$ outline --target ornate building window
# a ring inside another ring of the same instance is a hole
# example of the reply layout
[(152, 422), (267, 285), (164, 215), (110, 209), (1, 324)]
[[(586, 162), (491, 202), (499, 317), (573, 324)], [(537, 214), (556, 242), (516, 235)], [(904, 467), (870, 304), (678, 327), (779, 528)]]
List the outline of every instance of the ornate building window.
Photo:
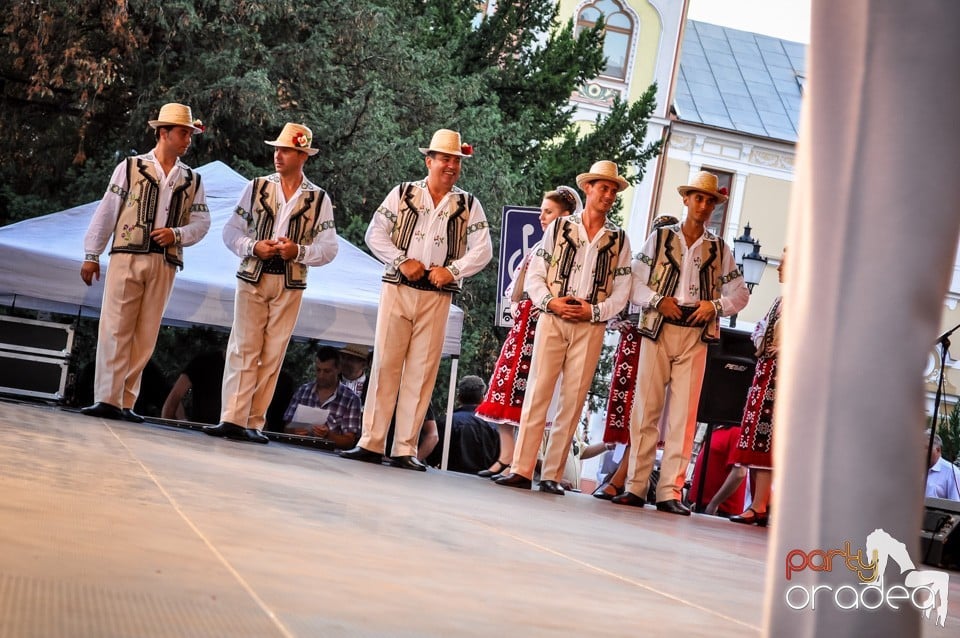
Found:
[(627, 80), (629, 55), (634, 34), (634, 22), (632, 18), (616, 0), (597, 0), (581, 8), (577, 20), (576, 31), (579, 35), (580, 30), (593, 28), (602, 15), (605, 26), (603, 49), (606, 60), (606, 68), (602, 71), (602, 75), (623, 82)]

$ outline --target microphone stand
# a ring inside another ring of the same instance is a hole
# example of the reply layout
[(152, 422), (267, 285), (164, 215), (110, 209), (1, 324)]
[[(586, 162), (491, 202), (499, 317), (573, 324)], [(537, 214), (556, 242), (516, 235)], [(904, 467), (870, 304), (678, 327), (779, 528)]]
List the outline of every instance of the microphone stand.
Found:
[(932, 449), (939, 424), (938, 417), (939, 407), (943, 391), (944, 381), (944, 371), (946, 359), (950, 345), (949, 337), (960, 327), (960, 323), (948, 331), (939, 336), (936, 342), (940, 347), (941, 360), (940, 360), (937, 385), (934, 402), (927, 458), (929, 464), (929, 458), (932, 453)]

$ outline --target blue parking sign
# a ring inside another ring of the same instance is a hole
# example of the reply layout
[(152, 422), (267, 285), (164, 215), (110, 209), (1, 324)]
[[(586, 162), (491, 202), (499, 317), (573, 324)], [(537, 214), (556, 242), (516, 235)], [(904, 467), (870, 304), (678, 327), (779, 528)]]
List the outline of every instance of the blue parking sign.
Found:
[(507, 288), (512, 282), (517, 267), (535, 244), (541, 239), (543, 232), (539, 223), (540, 209), (534, 207), (504, 206), (502, 216), (497, 307), (498, 327), (513, 327), (513, 318), (510, 311), (510, 299), (506, 297)]

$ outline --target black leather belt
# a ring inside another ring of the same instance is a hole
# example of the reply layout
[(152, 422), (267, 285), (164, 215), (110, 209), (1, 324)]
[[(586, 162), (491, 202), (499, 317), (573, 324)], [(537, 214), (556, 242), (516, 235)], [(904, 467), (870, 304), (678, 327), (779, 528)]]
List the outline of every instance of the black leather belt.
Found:
[(263, 267), (262, 272), (268, 274), (285, 274), (285, 261), (279, 257), (273, 257), (263, 261)]
[(410, 280), (401, 273), (398, 273), (400, 278), (399, 284), (420, 290), (438, 292), (448, 292), (433, 285), (429, 280), (430, 270), (425, 270), (423, 277), (415, 281)]
[(698, 306), (679, 306), (681, 313), (681, 317), (677, 319), (672, 319), (665, 316), (663, 318), (664, 322), (669, 324), (692, 328), (704, 326), (708, 322), (688, 323), (690, 317), (698, 308)]
[(152, 237), (149, 241), (149, 247), (148, 249), (150, 253), (155, 253), (164, 254), (166, 251), (166, 249), (158, 244)]

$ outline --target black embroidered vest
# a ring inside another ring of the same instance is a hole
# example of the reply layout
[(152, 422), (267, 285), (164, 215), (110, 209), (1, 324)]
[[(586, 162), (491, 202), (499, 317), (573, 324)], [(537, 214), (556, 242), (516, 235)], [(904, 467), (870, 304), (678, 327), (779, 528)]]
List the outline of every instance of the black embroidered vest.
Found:
[[(110, 252), (148, 253), (150, 248), (150, 234), (153, 230), (160, 193), (160, 179), (153, 163), (140, 157), (131, 157), (126, 160), (127, 190), (114, 189), (122, 199)], [(189, 224), (192, 211), (206, 210), (206, 206), (194, 206), (194, 200), (200, 184), (200, 174), (181, 164), (180, 173), (171, 198), (166, 227), (175, 228)], [(179, 268), (183, 268), (183, 249), (179, 244), (170, 244), (164, 251), (166, 261)]]
[[(247, 236), (255, 240), (268, 239), (272, 237), (279, 207), (278, 198), (279, 181), (269, 178), (255, 178), (253, 182), (249, 213), (238, 206), (235, 212), (244, 218), (247, 224)], [(301, 245), (310, 245), (319, 233), (333, 225), (333, 221), (321, 222), (319, 216), (321, 206), (327, 194), (323, 189), (314, 190), (303, 189), (299, 199), (298, 207), (292, 214), (289, 221), (287, 236), (291, 241)], [(291, 289), (306, 289), (306, 284), (308, 267), (293, 260), (284, 261), (284, 286)], [(254, 283), (258, 283), (263, 273), (263, 260), (254, 255), (249, 255), (242, 260), (237, 274), (238, 278)]]

